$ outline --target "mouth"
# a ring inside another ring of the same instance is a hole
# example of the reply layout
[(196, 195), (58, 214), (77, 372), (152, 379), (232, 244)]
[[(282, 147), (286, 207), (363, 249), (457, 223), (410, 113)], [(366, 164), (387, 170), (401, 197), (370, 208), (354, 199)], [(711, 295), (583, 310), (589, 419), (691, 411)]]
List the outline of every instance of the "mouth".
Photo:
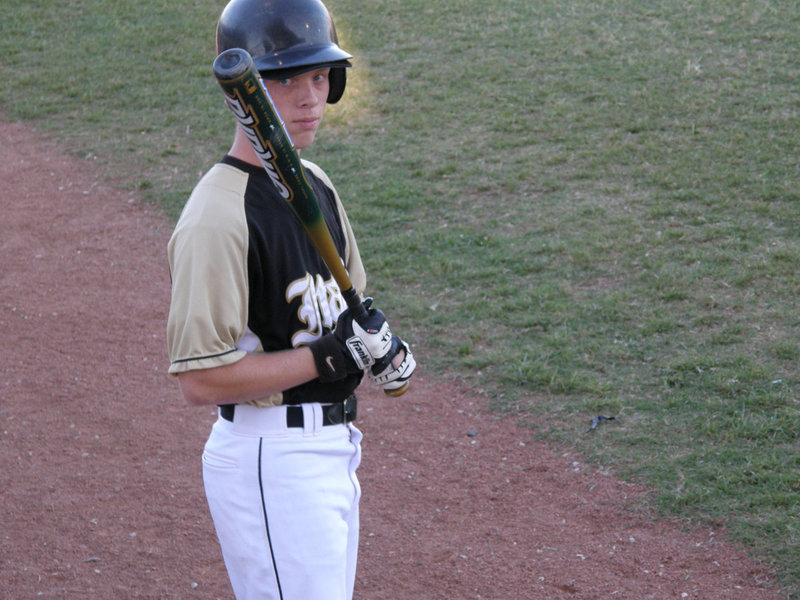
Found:
[(322, 119), (318, 117), (310, 117), (306, 118), (297, 119), (293, 122), (298, 129), (306, 131), (311, 130), (315, 130), (319, 125)]

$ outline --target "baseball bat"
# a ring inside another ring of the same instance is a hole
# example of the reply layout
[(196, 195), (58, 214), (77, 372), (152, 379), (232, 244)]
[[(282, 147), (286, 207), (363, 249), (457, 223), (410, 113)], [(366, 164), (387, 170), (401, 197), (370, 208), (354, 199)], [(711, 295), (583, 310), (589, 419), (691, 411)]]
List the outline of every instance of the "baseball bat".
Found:
[[(268, 93), (259, 80), (250, 54), (245, 49), (233, 48), (224, 51), (217, 56), (212, 67), (215, 78), (225, 94), (227, 106), (231, 109), (249, 140), (260, 162), (270, 179), (296, 216), (331, 273), (342, 292), (343, 297), (355, 320), (361, 322), (368, 317), (367, 313), (341, 260), (299, 157), (283, 122), (274, 106)], [(388, 395), (400, 395), (407, 390), (407, 386), (392, 392), (385, 390)]]
[(290, 137), (268, 94), (258, 79), (252, 58), (246, 50), (233, 48), (219, 54), (213, 64), (214, 75), (225, 94), (227, 103), (241, 125), (262, 165), (269, 177), (298, 219), (341, 289), (343, 296), (356, 321), (366, 318), (367, 314), (336, 249), (316, 198)]

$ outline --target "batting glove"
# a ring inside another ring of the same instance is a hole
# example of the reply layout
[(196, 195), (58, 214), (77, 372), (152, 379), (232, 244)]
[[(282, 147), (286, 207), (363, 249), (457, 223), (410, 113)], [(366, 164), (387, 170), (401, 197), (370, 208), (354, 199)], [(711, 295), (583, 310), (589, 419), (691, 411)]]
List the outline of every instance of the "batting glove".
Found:
[(347, 348), (356, 364), (362, 369), (367, 369), (390, 352), (392, 345), (392, 335), (384, 315), (381, 311), (372, 307), (372, 298), (367, 298), (363, 303), (367, 313), (367, 318), (360, 321), (355, 321), (352, 316), (351, 311), (347, 309), (339, 315), (334, 333), (340, 343)]
[[(407, 343), (403, 341), (397, 336), (393, 336), (391, 342), (391, 349), (384, 357), (376, 361), (369, 371), (369, 378), (373, 383), (382, 387), (388, 395), (400, 395), (404, 390), (416, 367), (416, 362)], [(394, 358), (401, 352), (405, 353), (401, 364), (396, 367), (392, 364)]]
[(313, 356), (320, 382), (327, 383), (340, 381), (351, 375), (363, 375), (364, 369), (355, 362), (348, 348), (333, 334), (326, 334), (308, 344)]

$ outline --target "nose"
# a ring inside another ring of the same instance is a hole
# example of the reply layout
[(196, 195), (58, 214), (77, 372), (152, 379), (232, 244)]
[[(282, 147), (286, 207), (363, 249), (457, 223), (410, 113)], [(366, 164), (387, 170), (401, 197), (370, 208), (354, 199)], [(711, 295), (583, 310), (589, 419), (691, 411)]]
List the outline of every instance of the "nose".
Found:
[(302, 78), (301, 83), (298, 87), (298, 92), (297, 101), (299, 106), (304, 107), (311, 107), (315, 106), (320, 102), (315, 92), (314, 83), (311, 79)]

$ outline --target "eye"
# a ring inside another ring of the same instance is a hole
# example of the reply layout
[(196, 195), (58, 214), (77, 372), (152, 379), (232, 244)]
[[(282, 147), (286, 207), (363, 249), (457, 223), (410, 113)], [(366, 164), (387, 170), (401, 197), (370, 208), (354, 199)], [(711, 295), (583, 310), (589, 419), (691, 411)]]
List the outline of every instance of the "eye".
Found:
[(278, 84), (282, 86), (286, 86), (290, 85), (291, 81), (291, 79), (287, 79), (282, 79), (277, 81)]
[(313, 76), (313, 82), (318, 83), (323, 82), (328, 79), (329, 74), (330, 70), (327, 68), (322, 70), (316, 71)]

